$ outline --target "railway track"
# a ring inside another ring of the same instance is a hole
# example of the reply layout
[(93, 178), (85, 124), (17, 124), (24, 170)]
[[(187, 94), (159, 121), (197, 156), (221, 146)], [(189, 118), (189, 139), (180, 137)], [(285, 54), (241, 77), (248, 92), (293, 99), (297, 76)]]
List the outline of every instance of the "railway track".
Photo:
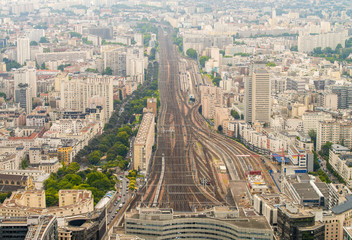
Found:
[[(180, 59), (176, 49), (172, 44), (168, 35), (161, 33), (159, 35), (160, 51), (159, 90), (161, 102), (157, 130), (157, 149), (152, 163), (151, 170), (146, 186), (141, 191), (143, 195), (139, 201), (143, 206), (172, 208), (176, 211), (190, 211), (199, 210), (216, 205), (226, 205), (225, 197), (227, 190), (223, 185), (215, 165), (214, 158), (224, 162), (227, 167), (231, 180), (246, 180), (246, 172), (253, 170), (265, 170), (258, 157), (243, 157), (239, 155), (255, 155), (250, 151), (240, 144), (210, 129), (208, 124), (199, 112), (200, 102), (199, 86), (207, 83), (198, 73), (198, 66), (190, 60), (185, 61)], [(181, 77), (179, 71), (185, 68), (185, 64), (190, 78), (188, 88), (185, 74)], [(188, 100), (190, 93), (198, 99), (192, 105)], [(266, 180), (270, 182), (271, 178), (265, 175)], [(203, 184), (205, 179), (207, 184)]]

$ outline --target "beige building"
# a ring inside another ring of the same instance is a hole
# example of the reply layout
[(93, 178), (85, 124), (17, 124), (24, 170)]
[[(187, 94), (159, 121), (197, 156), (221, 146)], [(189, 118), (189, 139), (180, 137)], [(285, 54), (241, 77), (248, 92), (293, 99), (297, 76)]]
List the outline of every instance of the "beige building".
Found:
[(202, 113), (203, 116), (208, 119), (214, 119), (215, 117), (215, 108), (218, 107), (222, 107), (223, 103), (223, 92), (221, 88), (214, 86), (200, 86), (201, 97)]
[(352, 123), (348, 122), (336, 121), (322, 121), (318, 123), (316, 148), (318, 151), (321, 150), (322, 145), (323, 145), (327, 142), (331, 142), (335, 144), (341, 144), (349, 148), (352, 148)]
[(154, 144), (155, 140), (155, 117), (153, 113), (145, 112), (142, 121), (138, 131), (138, 133), (134, 143), (134, 151), (133, 155), (134, 165), (134, 169), (138, 169), (144, 172), (148, 172), (149, 164), (152, 153), (152, 148)]
[[(352, 154), (349, 150), (349, 149), (339, 145), (336, 144), (335, 143), (329, 153), (329, 162), (334, 169), (346, 182), (349, 187), (351, 187), (352, 185)], [(335, 150), (338, 148), (342, 148), (346, 150), (344, 151), (339, 151)]]
[(216, 107), (215, 110), (215, 114), (214, 123), (215, 129), (218, 129), (219, 126), (222, 126), (223, 129), (228, 129), (228, 123), (225, 123), (226, 120), (229, 120), (230, 116), (230, 110), (228, 108), (224, 107)]
[(157, 99), (155, 98), (148, 98), (147, 101), (147, 107), (148, 109), (152, 109), (155, 116), (157, 115)]
[(318, 127), (318, 123), (321, 121), (329, 121), (333, 120), (332, 115), (328, 113), (322, 112), (306, 112), (302, 115), (303, 129), (305, 133), (307, 133), (311, 130), (313, 130), (317, 131)]
[(46, 159), (42, 159), (39, 163), (39, 170), (44, 171), (46, 173), (56, 173), (60, 167), (62, 167), (61, 163), (59, 162), (58, 158), (54, 157), (56, 158)]
[(46, 208), (45, 195), (45, 190), (20, 190), (12, 193), (11, 197), (5, 200), (4, 203), (0, 205), (0, 216), (17, 216), (42, 215), (53, 215), (57, 217), (63, 217), (92, 212), (94, 209), (94, 202), (93, 197), (91, 191), (87, 190), (59, 190), (59, 206), (50, 207)]

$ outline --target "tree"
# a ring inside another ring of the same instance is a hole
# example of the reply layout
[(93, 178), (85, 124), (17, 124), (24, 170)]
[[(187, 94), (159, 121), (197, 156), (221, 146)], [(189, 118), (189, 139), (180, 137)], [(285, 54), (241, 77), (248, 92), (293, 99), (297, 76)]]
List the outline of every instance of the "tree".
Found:
[(215, 77), (212, 81), (215, 86), (219, 86), (220, 80), (221, 82), (221, 77)]
[(313, 49), (313, 53), (316, 55), (323, 54), (322, 48), (320, 47), (315, 48)]
[(45, 37), (41, 37), (39, 43), (49, 43), (49, 40)]
[(191, 48), (186, 51), (187, 56), (193, 59), (197, 59), (197, 51), (195, 49)]
[(277, 65), (273, 62), (270, 62), (265, 65), (268, 67), (274, 67)]
[(218, 127), (218, 131), (221, 132), (223, 131), (223, 128), (220, 124)]
[(75, 37), (81, 39), (82, 38), (82, 34), (75, 32), (69, 32), (71, 38)]
[(21, 68), (21, 64), (20, 64), (17, 62), (13, 60), (10, 60), (6, 58), (5, 59), (4, 57), (3, 62), (5, 62), (6, 66), (6, 71), (12, 71), (10, 70), (14, 68), (18, 69), (16, 68)]
[(0, 92), (0, 97), (4, 98), (6, 101), (7, 97), (6, 94), (4, 92)]
[(95, 151), (91, 153), (88, 155), (88, 159), (89, 163), (95, 165), (99, 162), (101, 157), (102, 157), (101, 151), (97, 150), (95, 150)]
[(44, 70), (46, 69), (46, 66), (44, 61), (41, 65), (41, 69)]
[(315, 149), (316, 146), (316, 140), (317, 134), (315, 130), (314, 129), (310, 129), (312, 130), (309, 130), (308, 134), (313, 142), (314, 146)]
[(6, 192), (8, 193), (4, 192), (6, 193), (0, 193), (0, 203), (2, 203), (6, 200), (5, 199), (10, 197), (12, 193), (13, 192)]
[(65, 172), (69, 174), (71, 174), (75, 173), (79, 171), (80, 167), (79, 163), (75, 162), (70, 163), (67, 167), (66, 166)]
[(234, 117), (236, 119), (240, 119), (240, 117), (239, 113), (235, 110), (231, 110), (231, 114), (233, 118)]
[(225, 51), (223, 50), (219, 50), (219, 53), (222, 54), (223, 57), (225, 55)]
[(298, 47), (296, 44), (294, 47), (293, 45), (290, 49), (291, 51), (298, 52)]
[(71, 66), (71, 64), (62, 64), (58, 66), (57, 69), (61, 71), (64, 71), (64, 67), (65, 68), (69, 66)]
[(331, 148), (333, 143), (331, 142), (326, 142), (323, 146), (322, 144), (321, 150), (321, 154), (325, 156), (326, 157), (330, 156), (329, 155), (329, 151)]
[(22, 170), (23, 169), (25, 169), (29, 166), (27, 158), (24, 158), (21, 163)]
[(35, 41), (31, 41), (30, 44), (30, 46), (38, 46), (38, 43)]
[(204, 69), (205, 65), (205, 62), (209, 60), (210, 58), (207, 56), (201, 56), (199, 59), (200, 64)]
[(108, 67), (103, 71), (102, 75), (112, 75), (113, 73), (112, 69), (109, 67)]

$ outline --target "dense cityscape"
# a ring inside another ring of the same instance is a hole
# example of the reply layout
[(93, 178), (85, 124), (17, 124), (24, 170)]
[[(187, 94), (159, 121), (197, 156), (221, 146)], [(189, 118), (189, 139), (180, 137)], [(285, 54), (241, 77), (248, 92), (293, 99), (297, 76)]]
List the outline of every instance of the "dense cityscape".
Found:
[(36, 240), (219, 239), (297, 240), (352, 240), (352, 2), (348, 0), (195, 0), (145, 0), (0, 0), (0, 239)]

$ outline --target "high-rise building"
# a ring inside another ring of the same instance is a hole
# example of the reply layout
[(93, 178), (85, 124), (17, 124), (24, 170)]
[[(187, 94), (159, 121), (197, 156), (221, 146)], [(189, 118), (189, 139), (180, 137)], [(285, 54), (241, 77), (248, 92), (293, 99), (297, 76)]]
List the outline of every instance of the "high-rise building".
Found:
[(352, 85), (346, 85), (342, 86), (333, 86), (331, 90), (332, 90), (332, 93), (336, 94), (338, 98), (338, 108), (341, 109), (346, 109), (352, 106)]
[(16, 91), (15, 89), (15, 102), (20, 103), (20, 107), (24, 109), (25, 109), (25, 111), (28, 115), (31, 111), (32, 109), (32, 105), (31, 88), (27, 85), (29, 84), (19, 84), (17, 87)]
[(138, 84), (143, 84), (144, 78), (144, 71), (145, 67), (144, 52), (142, 47), (133, 47), (127, 49), (126, 58), (126, 75), (130, 77), (133, 81), (140, 83)]
[(245, 122), (257, 122), (269, 123), (270, 121), (271, 103), (270, 99), (271, 93), (270, 79), (268, 71), (264, 68), (265, 64), (256, 64), (252, 63), (250, 69), (250, 76), (246, 79), (245, 84)]
[(61, 108), (68, 110), (75, 110), (79, 111), (86, 112), (86, 109), (92, 106), (102, 106), (104, 111), (105, 119), (109, 120), (112, 115), (113, 111), (113, 94), (112, 79), (109, 77), (103, 77), (88, 77), (87, 79), (79, 78), (74, 78), (70, 80), (66, 78), (62, 78), (62, 81), (60, 85), (60, 91), (61, 97), (60, 104)]
[(37, 80), (36, 69), (32, 68), (24, 67), (22, 68), (16, 69), (14, 72), (14, 81), (15, 89), (17, 89), (19, 84), (28, 84), (28, 85), (31, 89), (31, 97), (37, 97)]
[(208, 119), (214, 119), (215, 117), (215, 111), (216, 107), (222, 107), (223, 103), (223, 92), (221, 88), (220, 87), (212, 86), (200, 86), (201, 97), (202, 113), (203, 116)]
[(126, 55), (125, 48), (120, 46), (115, 46), (113, 47), (109, 46), (107, 47), (102, 47), (102, 54), (104, 62), (104, 68), (105, 70), (108, 66), (112, 69), (112, 73), (113, 75), (122, 76), (126, 76)]
[(30, 42), (29, 38), (23, 37), (17, 39), (17, 62), (22, 65), (28, 60), (30, 60)]

